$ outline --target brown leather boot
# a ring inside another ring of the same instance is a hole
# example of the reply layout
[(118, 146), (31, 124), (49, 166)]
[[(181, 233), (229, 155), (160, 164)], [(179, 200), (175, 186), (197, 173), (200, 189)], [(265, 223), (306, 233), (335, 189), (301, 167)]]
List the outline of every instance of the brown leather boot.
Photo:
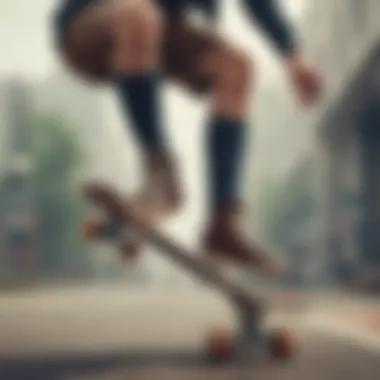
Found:
[(132, 200), (132, 205), (136, 212), (149, 223), (155, 223), (164, 218), (169, 216), (176, 211), (181, 206), (182, 198), (177, 176), (175, 165), (173, 160), (162, 154), (152, 154), (145, 160), (145, 177), (142, 188)]
[(248, 239), (248, 235), (243, 224), (243, 219), (242, 206), (237, 203), (231, 203), (217, 207), (213, 212), (211, 218), (211, 222), (204, 237), (203, 244), (205, 255), (212, 260), (230, 263), (239, 266), (249, 267), (254, 267), (267, 273), (278, 274), (284, 271), (284, 265), (282, 261), (259, 245)]

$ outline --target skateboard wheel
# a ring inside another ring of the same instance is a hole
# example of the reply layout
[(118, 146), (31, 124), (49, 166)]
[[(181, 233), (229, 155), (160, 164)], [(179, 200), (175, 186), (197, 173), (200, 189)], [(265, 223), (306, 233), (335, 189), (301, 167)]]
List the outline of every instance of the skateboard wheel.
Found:
[(269, 350), (271, 355), (276, 359), (282, 360), (286, 360), (294, 356), (297, 349), (297, 340), (294, 334), (290, 331), (284, 328), (278, 329), (272, 333), (269, 339)]
[(102, 237), (102, 227), (97, 221), (89, 220), (85, 222), (84, 222), (82, 226), (82, 232), (83, 236), (87, 239), (97, 239)]
[(210, 331), (206, 338), (205, 347), (206, 345), (206, 354), (209, 360), (216, 362), (222, 362), (230, 360), (233, 355), (235, 346), (234, 338), (230, 331), (225, 328), (213, 329), (215, 330)]
[(140, 252), (141, 248), (140, 244), (136, 241), (126, 240), (128, 241), (123, 242), (120, 247), (121, 255), (123, 262), (128, 263), (126, 264), (134, 263), (138, 260), (140, 256)]

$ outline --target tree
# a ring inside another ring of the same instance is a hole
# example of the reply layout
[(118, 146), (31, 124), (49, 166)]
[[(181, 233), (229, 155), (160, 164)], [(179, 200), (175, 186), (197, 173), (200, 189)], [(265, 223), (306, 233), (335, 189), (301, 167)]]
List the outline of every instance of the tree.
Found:
[(32, 143), (32, 159), (34, 171), (33, 180), (33, 191), (39, 227), (39, 267), (44, 275), (51, 276), (65, 276), (82, 275), (88, 272), (90, 265), (90, 260), (88, 252), (81, 241), (79, 234), (79, 223), (83, 216), (84, 210), (84, 205), (77, 191), (77, 183), (78, 175), (83, 163), (83, 158), (78, 140), (72, 129), (69, 129), (64, 120), (56, 115), (39, 114), (32, 117), (31, 129)]

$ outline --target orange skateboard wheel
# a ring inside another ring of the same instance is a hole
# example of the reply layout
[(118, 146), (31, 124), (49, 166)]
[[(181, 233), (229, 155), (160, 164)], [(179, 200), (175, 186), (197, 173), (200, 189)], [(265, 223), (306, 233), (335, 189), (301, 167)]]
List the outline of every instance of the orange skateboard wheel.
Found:
[(271, 354), (275, 359), (286, 360), (294, 356), (298, 348), (298, 342), (296, 336), (289, 330), (285, 328), (281, 328), (274, 331), (271, 336), (270, 339), (269, 349)]
[(88, 220), (83, 223), (82, 228), (82, 233), (85, 238), (90, 239), (96, 239), (102, 237), (101, 226), (98, 221)]
[(206, 352), (207, 357), (212, 361), (221, 362), (227, 361), (231, 359), (234, 353), (235, 342), (233, 336), (229, 330), (225, 328), (217, 328), (219, 329), (214, 329), (207, 335), (205, 344)]
[(123, 242), (120, 247), (121, 255), (123, 262), (127, 264), (134, 264), (139, 259), (141, 252), (141, 246), (139, 242), (130, 240), (126, 240), (128, 241)]

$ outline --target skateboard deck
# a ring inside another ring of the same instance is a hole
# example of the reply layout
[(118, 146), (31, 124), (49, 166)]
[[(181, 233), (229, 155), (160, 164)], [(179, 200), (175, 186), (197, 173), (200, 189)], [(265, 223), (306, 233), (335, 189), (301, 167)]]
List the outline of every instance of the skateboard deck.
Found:
[(92, 184), (85, 187), (84, 195), (90, 203), (103, 212), (102, 222), (88, 221), (85, 234), (88, 239), (105, 238), (124, 248), (135, 247), (136, 240), (143, 241), (153, 246), (163, 255), (187, 271), (198, 277), (220, 291), (223, 295), (227, 297), (237, 314), (239, 323), (239, 330), (238, 335), (234, 337), (226, 331), (215, 329), (206, 339), (205, 348), (210, 358), (218, 359), (229, 358), (240, 352), (246, 352), (259, 347), (263, 348), (275, 358), (280, 359), (290, 358), (293, 354), (295, 349), (295, 341), (288, 329), (279, 329), (269, 332), (263, 330), (263, 325), (266, 305), (264, 297), (247, 290), (233, 281), (225, 274), (210, 263), (204, 260), (200, 256), (188, 250), (162, 233), (152, 225), (148, 223), (130, 207), (123, 197), (110, 187), (102, 184)]

